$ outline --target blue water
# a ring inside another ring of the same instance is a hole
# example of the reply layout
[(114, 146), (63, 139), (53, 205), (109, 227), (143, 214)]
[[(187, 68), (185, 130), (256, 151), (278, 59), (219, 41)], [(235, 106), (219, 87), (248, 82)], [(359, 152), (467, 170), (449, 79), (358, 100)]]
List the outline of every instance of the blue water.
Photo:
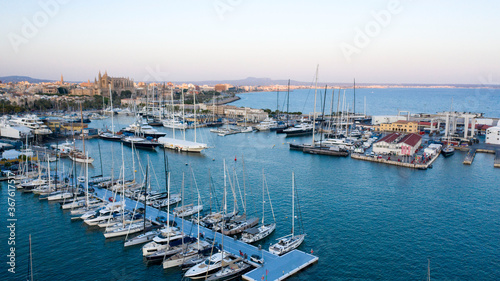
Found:
[[(288, 234), (291, 228), (291, 172), (295, 172), (303, 225), (308, 237), (299, 249), (308, 252), (313, 251), (319, 258), (319, 262), (295, 275), (289, 280), (425, 280), (427, 269), (427, 258), (431, 260), (431, 273), (433, 280), (500, 280), (500, 190), (498, 186), (500, 170), (493, 168), (493, 155), (479, 153), (471, 166), (461, 164), (466, 154), (459, 152), (449, 158), (438, 157), (433, 169), (421, 171), (344, 158), (316, 156), (288, 150), (288, 142), (310, 141), (309, 137), (285, 138), (272, 132), (244, 134), (219, 137), (204, 128), (198, 131), (197, 137), (212, 147), (198, 156), (165, 151), (172, 176), (172, 192), (180, 192), (184, 172), (187, 204), (195, 199), (195, 179), (205, 205), (209, 204), (210, 172), (220, 204), (223, 185), (223, 160), (225, 159), (233, 181), (233, 168), (237, 175), (239, 186), (243, 190), (243, 161), (245, 166), (248, 213), (261, 215), (262, 170), (266, 176), (278, 225), (276, 232), (262, 243), (265, 248), (277, 238)], [(182, 280), (182, 272), (177, 269), (165, 271), (158, 265), (148, 266), (143, 262), (140, 247), (124, 249), (120, 240), (106, 241), (100, 231), (86, 227), (80, 222), (70, 222), (69, 214), (60, 210), (58, 205), (40, 201), (32, 195), (16, 192), (16, 248), (17, 262), (15, 275), (7, 272), (7, 183), (2, 181), (0, 194), (2, 230), (0, 236), (2, 259), (0, 270), (0, 280), (21, 280), (27, 272), (28, 234), (32, 235), (35, 280)], [(119, 177), (122, 160), (121, 147), (118, 143), (94, 139), (86, 141), (86, 148), (96, 160), (90, 170), (91, 175), (101, 174), (100, 147), (104, 174), (108, 176), (114, 163), (114, 176)], [(163, 151), (157, 148), (157, 152), (139, 150), (140, 165), (134, 160), (137, 178), (142, 180), (141, 171), (150, 161), (153, 188), (165, 189)], [(132, 153), (130, 147), (123, 147), (126, 178), (133, 178)], [(114, 123), (120, 128), (132, 122), (132, 117), (121, 117)], [(100, 128), (111, 121), (93, 121), (91, 127)], [(265, 93), (244, 94), (241, 103), (249, 96), (265, 96)], [(266, 204), (266, 220), (272, 220), (272, 214)], [(192, 131), (188, 131), (185, 139), (193, 139)], [(436, 98), (445, 101), (448, 96), (444, 95)], [(172, 130), (158, 128), (170, 135)], [(67, 170), (70, 163), (63, 158)], [(491, 115), (499, 116), (493, 109)], [(76, 174), (83, 173), (79, 167)]]
[[(500, 117), (500, 89), (462, 89), (440, 88), (399, 88), (377, 89), (363, 89), (356, 89), (356, 113), (364, 113), (364, 100), (366, 96), (366, 114), (371, 115), (397, 115), (398, 110), (407, 111), (414, 113), (434, 113), (444, 111), (449, 111), (453, 101), (453, 111), (485, 113), (487, 117)], [(280, 111), (286, 111), (286, 92), (280, 92), (278, 100), (277, 92), (252, 92), (238, 95), (241, 99), (230, 105), (276, 110), (278, 103)], [(290, 92), (290, 112), (312, 113), (314, 108), (314, 89), (300, 89)], [(345, 89), (346, 100), (351, 112), (354, 102), (354, 94), (352, 89)], [(321, 112), (323, 101), (324, 89), (318, 89), (316, 111)], [(330, 112), (332, 92), (331, 88), (327, 93), (325, 112)], [(336, 111), (339, 92), (336, 88), (334, 99), (334, 111)], [(341, 90), (340, 109), (342, 109), (342, 98), (345, 90)]]

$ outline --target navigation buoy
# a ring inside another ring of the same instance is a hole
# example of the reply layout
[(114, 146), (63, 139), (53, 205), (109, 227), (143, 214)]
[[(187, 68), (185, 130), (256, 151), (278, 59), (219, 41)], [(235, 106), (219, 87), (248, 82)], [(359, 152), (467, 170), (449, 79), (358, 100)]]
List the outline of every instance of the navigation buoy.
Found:
[(236, 155), (234, 161), (237, 161)]

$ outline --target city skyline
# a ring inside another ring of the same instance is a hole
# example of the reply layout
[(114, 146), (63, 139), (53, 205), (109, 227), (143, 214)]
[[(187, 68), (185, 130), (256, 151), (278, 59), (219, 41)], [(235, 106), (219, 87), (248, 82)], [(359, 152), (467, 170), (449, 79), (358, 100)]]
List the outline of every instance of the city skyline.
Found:
[(35, 78), (57, 80), (62, 73), (67, 81), (92, 81), (100, 69), (116, 77), (129, 77), (137, 81), (182, 81), (235, 80), (250, 77), (268, 77), (275, 80), (289, 79), (306, 82), (314, 81), (316, 67), (319, 63), (319, 81), (327, 82), (350, 83), (354, 77), (360, 83), (480, 84), (500, 84), (500, 57), (496, 52), (500, 44), (500, 38), (492, 36), (500, 21), (495, 15), (500, 4), (492, 1), (467, 2), (463, 1), (373, 1), (369, 3), (333, 1), (317, 1), (305, 4), (297, 1), (275, 1), (271, 3), (255, 1), (218, 0), (198, 3), (145, 1), (138, 4), (131, 1), (96, 2), (44, 0), (28, 4), (21, 2), (3, 2), (1, 16), (10, 24), (0, 27), (0, 33), (4, 39), (0, 43), (0, 49), (4, 55), (0, 76), (21, 75)]

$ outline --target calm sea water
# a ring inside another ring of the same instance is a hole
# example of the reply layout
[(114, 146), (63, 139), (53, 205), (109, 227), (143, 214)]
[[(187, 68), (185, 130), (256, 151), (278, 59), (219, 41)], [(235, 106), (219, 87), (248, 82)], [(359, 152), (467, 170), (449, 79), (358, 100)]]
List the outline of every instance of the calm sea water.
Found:
[[(209, 188), (211, 184), (216, 188), (220, 204), (223, 185), (223, 160), (225, 159), (233, 182), (234, 173), (241, 190), (245, 186), (247, 193), (247, 208), (249, 213), (261, 215), (262, 171), (265, 173), (278, 225), (276, 232), (262, 243), (265, 248), (277, 238), (289, 233), (291, 226), (291, 173), (295, 171), (303, 228), (308, 235), (300, 249), (307, 252), (314, 251), (320, 262), (294, 276), (289, 280), (426, 280), (427, 258), (431, 260), (431, 273), (433, 280), (500, 280), (500, 190), (498, 186), (500, 170), (493, 168), (493, 155), (479, 153), (471, 167), (461, 164), (466, 154), (459, 152), (449, 158), (438, 158), (433, 169), (419, 171), (344, 158), (316, 156), (288, 150), (288, 142), (310, 141), (309, 137), (289, 138), (273, 133), (253, 133), (219, 137), (205, 129), (198, 130), (197, 138), (212, 147), (198, 156), (165, 151), (172, 177), (172, 192), (180, 192), (184, 172), (187, 204), (196, 198), (195, 187), (199, 189), (205, 205), (209, 204)], [(106, 241), (100, 231), (86, 227), (80, 222), (70, 222), (69, 214), (60, 209), (58, 204), (41, 202), (30, 194), (16, 193), (16, 274), (7, 273), (7, 267), (7, 184), (3, 181), (0, 194), (2, 230), (0, 236), (2, 261), (0, 280), (22, 280), (27, 272), (28, 252), (28, 234), (32, 234), (33, 260), (36, 280), (182, 280), (182, 272), (176, 269), (165, 271), (158, 265), (148, 266), (143, 262), (140, 247), (124, 249), (121, 241)], [(132, 162), (132, 149), (123, 147), (126, 178), (132, 178), (134, 165), (138, 180), (149, 159), (153, 186), (158, 189), (165, 188), (163, 151), (138, 151), (140, 162), (137, 158)], [(101, 174), (101, 157), (104, 174), (109, 175), (113, 166), (115, 177), (119, 176), (122, 163), (121, 144), (94, 139), (86, 142), (86, 148), (96, 160), (90, 170), (91, 175)], [(132, 117), (121, 117), (114, 123), (120, 128), (132, 122)], [(251, 96), (265, 98), (265, 93), (244, 94), (240, 104)], [(100, 128), (111, 121), (93, 121), (92, 127)], [(266, 220), (272, 220), (272, 214), (266, 204)], [(192, 131), (188, 131), (185, 139), (193, 139)], [(448, 100), (448, 94), (443, 95), (438, 100)], [(170, 135), (172, 130), (158, 128)], [(66, 171), (70, 163), (64, 159)], [(76, 174), (84, 173), (79, 166)], [(492, 108), (491, 115), (499, 116)]]
[[(409, 88), (390, 88), (388, 89), (356, 89), (356, 113), (363, 113), (365, 109), (364, 102), (366, 97), (366, 114), (371, 115), (396, 115), (399, 110), (415, 113), (434, 113), (444, 111), (449, 111), (452, 105), (454, 111), (485, 113), (487, 117), (500, 117), (500, 89), (455, 89), (445, 88), (441, 89)], [(279, 104), (280, 111), (286, 110), (286, 92), (279, 92), (279, 99), (277, 92), (251, 92), (237, 95), (242, 99), (232, 103), (232, 105), (275, 110)], [(290, 112), (312, 113), (314, 108), (314, 89), (308, 90), (301, 89), (290, 92), (289, 103)], [(346, 103), (352, 112), (354, 102), (354, 93), (352, 88), (345, 90)], [(324, 89), (318, 89), (316, 111), (321, 112), (323, 101)], [(332, 94), (332, 90), (327, 90), (325, 112), (330, 112)], [(339, 92), (336, 88), (334, 99), (334, 111), (336, 111)], [(341, 89), (340, 109), (342, 109), (342, 102), (345, 91)]]

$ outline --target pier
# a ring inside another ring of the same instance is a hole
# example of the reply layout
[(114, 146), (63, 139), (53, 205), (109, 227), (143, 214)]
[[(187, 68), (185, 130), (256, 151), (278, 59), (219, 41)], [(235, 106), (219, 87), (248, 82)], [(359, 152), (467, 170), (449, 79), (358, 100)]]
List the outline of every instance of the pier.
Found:
[(355, 153), (351, 153), (351, 158), (354, 159), (368, 161), (381, 163), (398, 166), (403, 167), (416, 169), (420, 169), (424, 170), (429, 168), (435, 160), (439, 157), (440, 153), (436, 153), (427, 163), (423, 164), (409, 163), (390, 160), (383, 158), (378, 158)]
[(467, 165), (471, 165), (474, 160), (476, 153), (484, 153), (495, 154), (494, 163), (494, 167), (496, 168), (500, 168), (500, 146), (496, 145), (486, 144), (482, 143), (474, 146), (470, 148), (463, 162), (463, 164)]
[(476, 148), (471, 148), (468, 152), (463, 162), (463, 164), (467, 165), (471, 165), (475, 157), (477, 150)]
[[(318, 261), (318, 257), (298, 250), (294, 250), (282, 256), (272, 254), (266, 250), (243, 242), (201, 226), (199, 226), (200, 235), (206, 238), (212, 239), (222, 246), (224, 250), (231, 253), (236, 256), (240, 256), (240, 251), (248, 256), (248, 260), (253, 255), (259, 255), (265, 260), (263, 265), (250, 262), (256, 268), (241, 277), (245, 280), (260, 280), (267, 277), (267, 280), (283, 280), (289, 277), (310, 265)], [(170, 214), (170, 219), (176, 222), (178, 227), (186, 234), (195, 237), (198, 235), (198, 225), (187, 220), (182, 219)], [(146, 218), (154, 222), (158, 216), (162, 216), (167, 217), (167, 212), (155, 208), (151, 206), (146, 206)], [(143, 203), (137, 203), (137, 201), (125, 197), (125, 209), (132, 210), (136, 207), (143, 207)], [(96, 188), (95, 196), (107, 201), (107, 197), (111, 196), (112, 192), (105, 189)], [(120, 195), (116, 195), (116, 201), (122, 200)]]

